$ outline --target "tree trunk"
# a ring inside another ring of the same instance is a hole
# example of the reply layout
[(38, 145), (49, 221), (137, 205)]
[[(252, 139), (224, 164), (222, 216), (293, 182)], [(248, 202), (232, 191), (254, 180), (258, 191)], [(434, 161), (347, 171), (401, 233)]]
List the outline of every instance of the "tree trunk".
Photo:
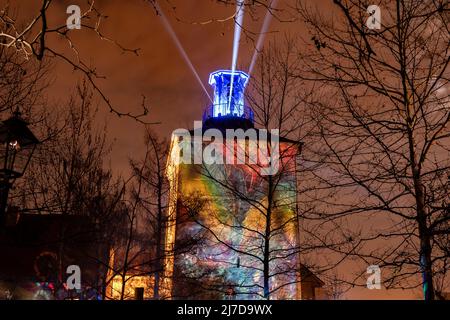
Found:
[(430, 235), (427, 224), (426, 217), (424, 195), (420, 177), (415, 177), (414, 181), (416, 194), (417, 216), (417, 220), (419, 227), (420, 249), (420, 265), (422, 274), (423, 284), (423, 288), (424, 300), (434, 300), (435, 297), (434, 290), (432, 268), (432, 263), (431, 252), (432, 252)]
[(270, 255), (270, 244), (271, 222), (272, 207), (273, 195), (273, 183), (272, 176), (268, 176), (268, 208), (266, 214), (266, 224), (264, 242), (264, 249), (263, 266), (264, 288), (264, 298), (270, 301), (270, 261), (269, 263)]
[(159, 186), (158, 191), (158, 211), (156, 237), (156, 258), (154, 278), (154, 299), (159, 299), (160, 297), (159, 289), (160, 275), (162, 267), (162, 256), (161, 258), (162, 252), (161, 248), (162, 244), (162, 236), (163, 220), (162, 213), (163, 215), (162, 201), (162, 197), (161, 190), (162, 186)]

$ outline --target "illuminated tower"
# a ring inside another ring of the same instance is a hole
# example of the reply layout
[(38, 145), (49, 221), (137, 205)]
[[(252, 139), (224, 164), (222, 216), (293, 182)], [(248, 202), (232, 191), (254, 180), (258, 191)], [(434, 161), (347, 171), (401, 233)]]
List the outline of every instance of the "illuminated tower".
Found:
[(203, 121), (204, 127), (209, 128), (219, 127), (220, 128), (240, 128), (245, 129), (253, 127), (253, 111), (244, 104), (244, 90), (249, 78), (247, 74), (241, 71), (232, 72), (227, 70), (220, 70), (210, 74), (209, 80), (209, 84), (214, 87), (214, 97), (213, 104), (206, 109), (203, 116)]
[[(296, 217), (296, 157), (299, 153), (301, 144), (278, 136), (278, 132), (254, 128), (254, 113), (244, 102), (244, 90), (250, 77), (242, 71), (219, 70), (210, 74), (209, 83), (214, 89), (214, 103), (205, 109), (201, 126), (194, 125), (194, 129), (175, 132), (172, 137), (167, 173), (170, 184), (168, 226), (165, 238), (165, 247), (168, 254), (165, 259), (164, 287), (172, 298), (259, 299), (270, 293), (271, 299), (301, 299), (301, 291), (299, 283), (298, 228)], [(263, 265), (266, 258), (270, 259), (270, 265)], [(271, 242), (266, 246), (262, 245), (267, 238)], [(276, 163), (276, 170), (263, 170), (272, 167)]]

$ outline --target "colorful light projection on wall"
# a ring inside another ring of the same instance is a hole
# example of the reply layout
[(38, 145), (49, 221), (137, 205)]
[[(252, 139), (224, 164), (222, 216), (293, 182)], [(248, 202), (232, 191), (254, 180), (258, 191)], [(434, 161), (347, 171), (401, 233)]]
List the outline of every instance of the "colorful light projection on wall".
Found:
[(244, 113), (244, 91), (248, 81), (249, 77), (245, 72), (239, 71), (223, 70), (219, 70), (210, 74), (209, 80), (209, 84), (214, 87), (213, 112), (213, 117), (232, 116), (241, 117)]
[[(261, 234), (265, 232), (264, 208), (267, 207), (267, 180), (259, 175), (256, 165), (242, 164), (238, 165), (216, 164), (208, 165), (182, 164), (172, 166), (176, 171), (169, 171), (170, 175), (172, 206), (177, 216), (176, 230), (175, 247), (188, 241), (205, 232), (201, 239), (201, 245), (175, 257), (171, 262), (175, 265), (173, 287), (174, 298), (193, 294), (192, 289), (206, 288), (199, 296), (195, 295), (191, 298), (203, 298), (226, 299), (234, 296), (234, 299), (263, 299), (263, 286)], [(276, 230), (271, 235), (270, 290), (275, 290), (270, 299), (298, 299), (300, 286), (295, 270), (300, 261), (296, 251), (298, 247), (297, 221), (295, 217), (296, 189), (295, 162), (295, 149), (291, 143), (281, 143), (282, 165), (281, 175), (276, 178), (277, 186), (273, 201), (271, 230)], [(206, 205), (195, 219), (191, 219), (191, 210), (185, 207), (185, 201), (196, 203), (198, 197), (207, 200)], [(228, 288), (231, 293), (227, 296)], [(215, 292), (214, 296), (209, 295)]]

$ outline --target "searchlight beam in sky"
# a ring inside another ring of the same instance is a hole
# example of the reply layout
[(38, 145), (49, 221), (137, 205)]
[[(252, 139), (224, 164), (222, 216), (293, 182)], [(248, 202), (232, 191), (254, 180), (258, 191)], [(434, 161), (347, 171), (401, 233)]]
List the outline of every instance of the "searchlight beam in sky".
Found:
[(273, 14), (272, 14), (271, 10), (276, 8), (276, 7), (278, 0), (272, 0), (272, 1), (269, 5), (269, 7), (265, 16), (261, 31), (257, 41), (256, 47), (252, 58), (248, 72), (249, 75), (251, 75), (257, 60), (258, 54), (261, 52), (262, 48), (265, 38), (265, 36), (268, 31)]
[(174, 42), (180, 53), (183, 58), (195, 77), (205, 93), (211, 102), (214, 102), (205, 87), (198, 74), (189, 57), (183, 47), (171, 25), (160, 6), (159, 6), (158, 2), (155, 2), (156, 7), (161, 16), (162, 23)]
[[(234, 73), (236, 69), (237, 60), (239, 51), (240, 37), (242, 29), (243, 22), (244, 16), (244, 0), (240, 1), (236, 1), (236, 8), (235, 27), (234, 31), (233, 50), (231, 70), (232, 74), (231, 75), (230, 91), (228, 104), (228, 108), (232, 107), (231, 106), (231, 99), (233, 90), (234, 80)], [(233, 110), (230, 111), (233, 113)]]

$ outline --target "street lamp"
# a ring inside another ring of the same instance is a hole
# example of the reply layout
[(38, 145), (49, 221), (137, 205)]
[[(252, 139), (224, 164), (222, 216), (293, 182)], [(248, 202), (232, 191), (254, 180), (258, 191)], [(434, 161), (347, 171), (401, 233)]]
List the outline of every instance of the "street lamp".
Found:
[(27, 126), (27, 124), (20, 116), (20, 114), (17, 110), (11, 117), (0, 124), (0, 214), (2, 217), (3, 223), (7, 204), (8, 194), (11, 187), (15, 180), (23, 175), (31, 159), (33, 153), (39, 141), (30, 130)]

